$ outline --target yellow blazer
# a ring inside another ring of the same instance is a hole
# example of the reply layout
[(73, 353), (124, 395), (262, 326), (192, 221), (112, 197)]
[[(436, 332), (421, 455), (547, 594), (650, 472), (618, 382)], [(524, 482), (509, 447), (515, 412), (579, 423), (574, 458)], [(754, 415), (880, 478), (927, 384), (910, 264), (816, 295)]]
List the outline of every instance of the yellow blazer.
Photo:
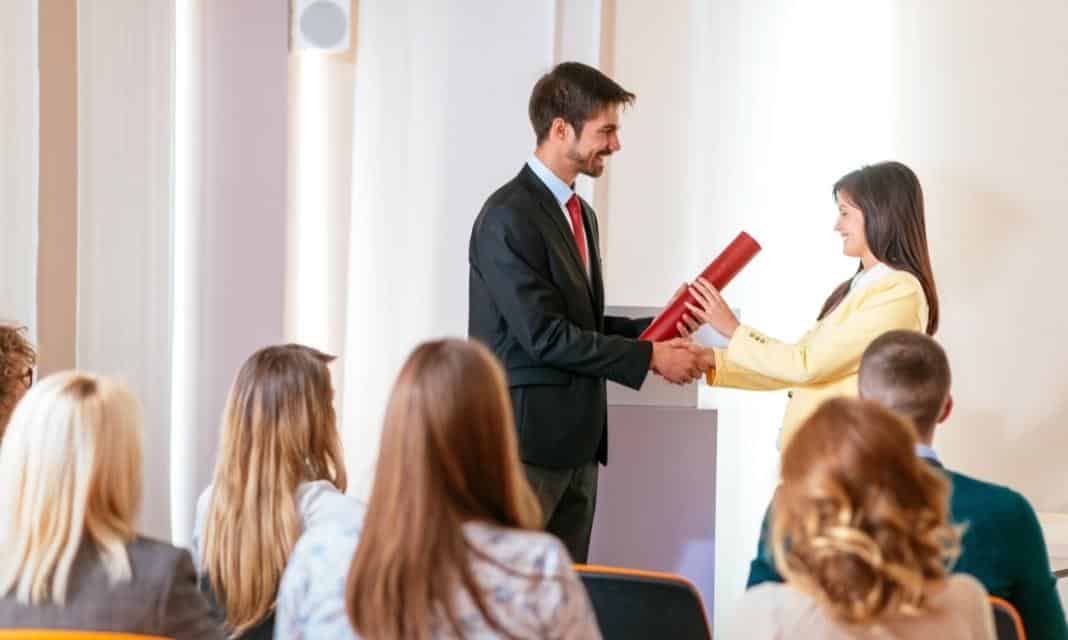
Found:
[(744, 324), (738, 327), (725, 349), (715, 348), (715, 368), (707, 373), (709, 385), (754, 390), (776, 390), (791, 387), (779, 442), (782, 448), (803, 421), (828, 397), (855, 396), (857, 392), (857, 373), (862, 353), (873, 340), (885, 332), (897, 329), (926, 330), (929, 310), (920, 281), (909, 272), (893, 270), (847, 295), (832, 312), (820, 321), (794, 344), (777, 341)]

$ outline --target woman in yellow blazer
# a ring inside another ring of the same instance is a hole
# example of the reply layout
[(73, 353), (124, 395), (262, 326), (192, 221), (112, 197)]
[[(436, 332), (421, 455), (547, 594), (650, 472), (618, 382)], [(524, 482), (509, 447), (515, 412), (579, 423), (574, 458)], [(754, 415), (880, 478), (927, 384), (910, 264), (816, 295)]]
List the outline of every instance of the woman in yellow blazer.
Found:
[(840, 213), (834, 229), (842, 236), (844, 253), (861, 261), (855, 276), (839, 285), (826, 300), (815, 324), (796, 344), (779, 341), (739, 322), (719, 293), (706, 281), (700, 278), (690, 289), (698, 304), (691, 304), (678, 330), (685, 336), (705, 322), (729, 339), (726, 349), (712, 348), (715, 364), (706, 374), (709, 385), (758, 390), (791, 389), (779, 445), (784, 445), (804, 419), (829, 397), (857, 394), (857, 370), (863, 350), (882, 333), (895, 329), (912, 329), (933, 335), (938, 325), (938, 300), (927, 247), (922, 189), (916, 176), (905, 164), (886, 162), (861, 168), (842, 177), (832, 189)]

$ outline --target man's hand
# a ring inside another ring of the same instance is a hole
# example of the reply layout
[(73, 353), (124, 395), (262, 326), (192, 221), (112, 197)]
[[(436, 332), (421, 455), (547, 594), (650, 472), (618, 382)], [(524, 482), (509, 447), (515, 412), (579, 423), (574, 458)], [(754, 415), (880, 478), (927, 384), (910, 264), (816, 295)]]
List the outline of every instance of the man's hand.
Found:
[(666, 380), (675, 384), (687, 384), (704, 375), (714, 361), (710, 351), (686, 339), (678, 338), (672, 340), (654, 343), (651, 369)]

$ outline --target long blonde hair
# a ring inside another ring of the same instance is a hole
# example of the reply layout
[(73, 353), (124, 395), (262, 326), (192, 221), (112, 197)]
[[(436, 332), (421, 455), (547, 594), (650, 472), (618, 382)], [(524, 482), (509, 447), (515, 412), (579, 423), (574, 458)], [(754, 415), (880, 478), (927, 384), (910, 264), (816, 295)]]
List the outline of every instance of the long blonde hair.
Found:
[(0, 452), (0, 576), (0, 594), (13, 595), (21, 604), (65, 603), (71, 568), (84, 541), (92, 542), (113, 583), (131, 579), (131, 570), (125, 544), (134, 538), (134, 522), (140, 509), (142, 493), (142, 417), (139, 402), (125, 387), (105, 377), (81, 372), (64, 372), (50, 376), (31, 388), (14, 409)]
[(355, 628), (363, 637), (426, 639), (435, 623), (443, 623), (462, 636), (454, 600), (461, 588), (466, 591), (490, 627), (508, 636), (491, 613), (470, 568), (472, 556), (488, 559), (468, 543), (461, 528), (466, 521), (479, 520), (507, 527), (535, 529), (541, 525), (540, 509), (521, 468), (504, 373), (491, 353), (478, 343), (459, 340), (440, 340), (421, 344), (409, 357), (394, 385), (387, 407), (372, 494), (360, 539), (347, 577), (346, 608)]
[(212, 497), (206, 520), (202, 569), (207, 574), (216, 597), (225, 609), (227, 627), (237, 636), (265, 618), (274, 607), (279, 583), (289, 555), (303, 529), (295, 498), (300, 483), (326, 479), (344, 492), (347, 483), (332, 401), (333, 391), (327, 364), (335, 358), (312, 348), (293, 344), (268, 347), (256, 352), (244, 363), (231, 387), (222, 422), (219, 454), (214, 476)]
[(845, 398), (827, 400), (806, 422), (783, 451), (781, 466), (782, 482), (774, 499), (772, 541), (776, 565), (787, 582), (818, 599), (836, 618), (849, 623), (866, 624), (885, 614), (917, 615), (927, 610), (931, 586), (944, 578), (959, 549), (959, 532), (949, 523), (948, 506), (949, 486), (947, 480), (915, 454), (915, 429), (905, 420), (873, 401)]

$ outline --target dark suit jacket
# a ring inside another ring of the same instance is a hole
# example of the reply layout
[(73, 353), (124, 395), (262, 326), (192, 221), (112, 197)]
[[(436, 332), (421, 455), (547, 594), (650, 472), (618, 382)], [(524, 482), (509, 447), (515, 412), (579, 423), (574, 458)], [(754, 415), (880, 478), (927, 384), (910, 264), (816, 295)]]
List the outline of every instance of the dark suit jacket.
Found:
[(582, 266), (573, 234), (553, 194), (525, 164), (519, 175), (488, 198), (474, 224), (469, 247), (469, 335), (485, 343), (495, 352), (507, 371), (523, 462), (552, 467), (574, 467), (594, 460), (607, 461), (606, 408), (606, 378), (635, 389), (641, 386), (651, 363), (652, 343), (635, 339), (650, 321), (604, 316), (604, 294), (596, 217), (586, 202), (581, 202), (591, 267), (590, 278)]
[[(991, 595), (1003, 598), (1013, 604), (1019, 612), (1029, 639), (1068, 640), (1068, 629), (1050, 566), (1047, 549), (1037, 517), (1032, 507), (1022, 495), (1006, 487), (981, 481), (941, 467), (937, 462), (928, 461), (943, 470), (951, 483), (950, 512), (953, 522), (966, 524), (959, 557), (953, 568), (954, 572), (970, 574), (980, 581)], [(747, 588), (768, 581), (783, 582), (774, 566), (769, 537), (768, 516), (766, 514), (756, 557), (752, 562)]]
[(210, 620), (207, 603), (198, 590), (196, 575), (189, 552), (165, 543), (144, 538), (138, 538), (126, 545), (133, 579), (112, 586), (95, 548), (90, 542), (83, 542), (71, 569), (65, 605), (51, 603), (28, 606), (21, 604), (11, 595), (0, 598), (0, 628), (38, 628), (127, 632), (161, 636), (185, 640), (222, 640), (225, 634)]

